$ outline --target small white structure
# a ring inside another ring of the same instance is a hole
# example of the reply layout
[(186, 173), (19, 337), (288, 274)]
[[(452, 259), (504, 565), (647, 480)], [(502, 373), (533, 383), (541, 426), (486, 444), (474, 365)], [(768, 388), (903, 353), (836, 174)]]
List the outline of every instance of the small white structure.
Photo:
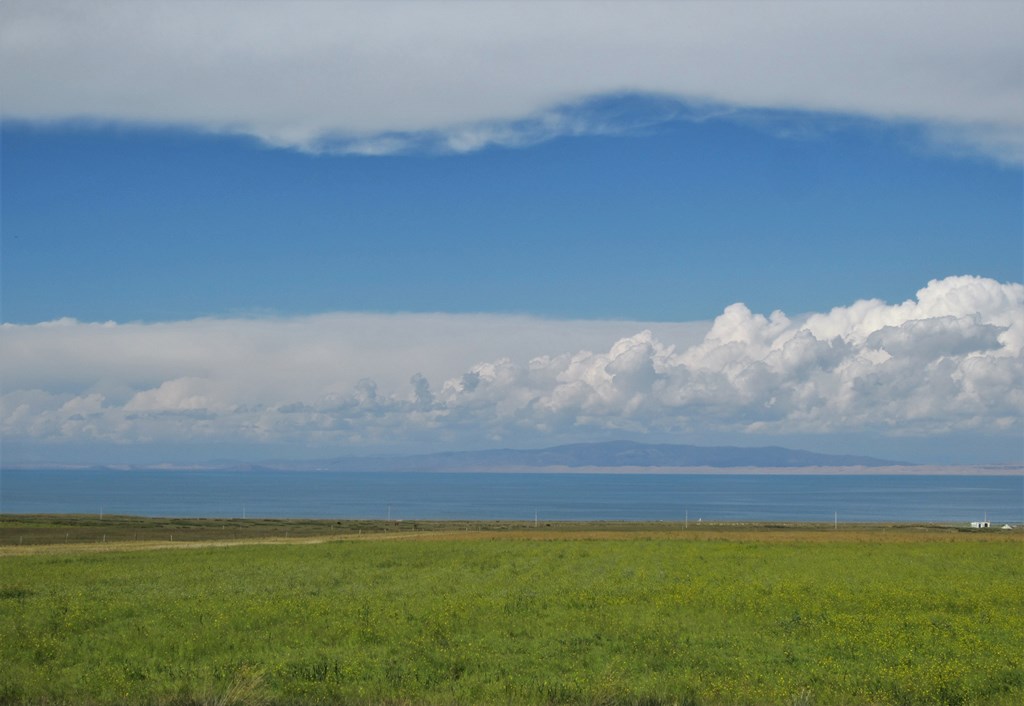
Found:
[(1001, 528), (1001, 529), (1006, 530), (1010, 530), (1014, 529), (1011, 525), (1007, 524), (1004, 524)]
[(984, 512), (984, 521), (977, 521), (971, 522), (971, 528), (977, 529), (981, 529), (990, 528), (991, 524), (988, 519), (987, 512)]

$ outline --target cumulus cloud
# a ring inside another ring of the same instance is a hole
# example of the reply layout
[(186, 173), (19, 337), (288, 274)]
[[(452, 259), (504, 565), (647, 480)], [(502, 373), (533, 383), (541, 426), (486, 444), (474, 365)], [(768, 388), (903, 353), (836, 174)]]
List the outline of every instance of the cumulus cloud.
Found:
[(378, 154), (425, 148), (467, 151), (491, 144), (520, 145), (559, 135), (628, 129), (636, 118), (591, 109), (594, 97), (625, 93), (657, 96), (694, 105), (824, 112), (922, 124), (939, 145), (1019, 162), (1024, 154), (1024, 6), (1010, 2), (891, 3), (879, 2), (624, 3), (282, 2), (38, 2), (11, 0), (0, 5), (0, 58), (5, 117), (36, 121), (77, 119), (185, 126), (208, 131), (253, 135), (270, 144), (313, 151), (330, 150)]
[(962, 275), (930, 282), (913, 299), (895, 305), (869, 299), (824, 312), (791, 317), (778, 310), (765, 317), (738, 303), (730, 306), (711, 324), (644, 324), (636, 322), (560, 322), (521, 317), (450, 315), (334, 315), (272, 320), (202, 320), (162, 324), (86, 324), (68, 320), (32, 325), (4, 325), (0, 348), (5, 391), (0, 402), (4, 438), (52, 443), (62, 441), (296, 443), (330, 448), (412, 448), (428, 442), (470, 447), (537, 442), (581, 436), (734, 433), (769, 435), (857, 433), (935, 437), (957, 433), (1021, 435), (1024, 425), (1024, 285)]

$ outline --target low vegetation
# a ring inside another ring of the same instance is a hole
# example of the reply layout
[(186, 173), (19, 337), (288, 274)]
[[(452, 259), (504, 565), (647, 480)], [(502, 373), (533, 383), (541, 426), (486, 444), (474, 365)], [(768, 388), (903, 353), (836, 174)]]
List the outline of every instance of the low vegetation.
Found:
[(197, 541), (188, 552), (148, 548), (133, 535), (99, 553), (71, 543), (40, 548), (9, 546), (0, 567), (0, 703), (23, 704), (828, 704), (1014, 704), (1024, 702), (1024, 548), (1017, 533), (963, 533), (940, 528), (674, 528), (490, 526), (396, 529), (383, 523), (375, 533), (364, 527), (304, 536), (319, 542), (281, 541), (279, 534), (238, 539), (273, 543), (206, 546)]

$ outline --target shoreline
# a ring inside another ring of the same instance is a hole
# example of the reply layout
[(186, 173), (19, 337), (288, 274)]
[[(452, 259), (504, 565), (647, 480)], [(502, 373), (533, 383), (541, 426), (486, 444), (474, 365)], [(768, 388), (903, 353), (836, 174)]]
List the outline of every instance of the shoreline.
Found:
[(144, 473), (167, 471), (208, 472), (253, 472), (376, 473), (439, 474), (525, 474), (634, 475), (775, 475), (801, 476), (805, 475), (850, 476), (975, 476), (1024, 477), (1024, 465), (902, 465), (880, 466), (804, 466), (782, 467), (746, 466), (724, 467), (710, 466), (510, 466), (414, 469), (398, 470), (364, 470), (300, 467), (289, 468), (255, 464), (245, 466), (161, 465), (63, 465), (56, 464), (24, 465), (19, 464), (0, 468), (0, 473), (8, 471), (111, 471)]
[(414, 520), (181, 518), (123, 515), (45, 514), (0, 515), (0, 557), (32, 553), (48, 547), (47, 551), (109, 551), (127, 548), (165, 548), (231, 546), (247, 544), (304, 544), (337, 541), (473, 539), (638, 539), (647, 538), (746, 541), (901, 541), (1022, 540), (1024, 525), (1015, 525), (1008, 531), (995, 524), (987, 529), (972, 528), (965, 522), (857, 522), (686, 520), (661, 521), (599, 520)]

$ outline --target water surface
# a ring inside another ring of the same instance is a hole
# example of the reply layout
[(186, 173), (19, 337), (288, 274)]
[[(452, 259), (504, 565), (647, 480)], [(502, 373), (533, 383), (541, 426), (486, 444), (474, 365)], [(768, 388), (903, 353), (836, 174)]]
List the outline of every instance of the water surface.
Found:
[(94, 513), (189, 517), (404, 519), (529, 519), (560, 520), (823, 521), (868, 522), (966, 522), (987, 517), (995, 523), (1024, 523), (1024, 476), (726, 475), (337, 472), (312, 471), (50, 470), (21, 469), (0, 471), (0, 513)]

